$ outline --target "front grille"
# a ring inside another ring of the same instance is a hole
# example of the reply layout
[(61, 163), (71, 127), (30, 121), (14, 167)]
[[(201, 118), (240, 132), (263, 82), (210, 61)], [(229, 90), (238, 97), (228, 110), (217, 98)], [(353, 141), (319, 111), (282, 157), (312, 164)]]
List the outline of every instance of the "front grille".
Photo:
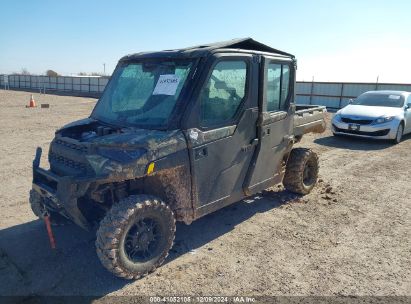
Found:
[(82, 176), (90, 175), (93, 171), (87, 161), (85, 157), (88, 151), (88, 146), (79, 143), (75, 143), (70, 140), (65, 141), (64, 139), (58, 138), (53, 141), (50, 148), (49, 157), (50, 167), (53, 172), (59, 175)]
[(341, 117), (341, 120), (345, 123), (353, 123), (363, 125), (367, 125), (372, 123), (373, 121), (374, 120), (360, 119), (353, 119), (349, 118)]
[(88, 149), (87, 146), (82, 145), (68, 142), (64, 141), (60, 139), (56, 139), (54, 143), (58, 145), (61, 145), (67, 148), (81, 152), (86, 153), (87, 153)]
[(65, 157), (52, 152), (49, 154), (50, 162), (56, 162), (60, 163), (60, 164), (73, 169), (79, 170), (85, 173), (86, 171), (87, 173), (87, 168), (86, 164), (74, 161)]
[(377, 131), (370, 132), (360, 131), (353, 130), (341, 129), (337, 127), (333, 124), (333, 126), (336, 131), (337, 132), (342, 133), (359, 135), (372, 136), (386, 136), (390, 131), (390, 129), (386, 129)]

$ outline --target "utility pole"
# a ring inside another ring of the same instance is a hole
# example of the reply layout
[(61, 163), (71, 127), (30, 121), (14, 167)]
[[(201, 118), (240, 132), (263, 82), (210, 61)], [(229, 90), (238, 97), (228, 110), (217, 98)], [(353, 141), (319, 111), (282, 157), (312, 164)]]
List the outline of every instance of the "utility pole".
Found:
[(309, 103), (311, 106), (312, 102), (314, 89), (314, 76), (312, 76), (311, 88), (310, 91)]

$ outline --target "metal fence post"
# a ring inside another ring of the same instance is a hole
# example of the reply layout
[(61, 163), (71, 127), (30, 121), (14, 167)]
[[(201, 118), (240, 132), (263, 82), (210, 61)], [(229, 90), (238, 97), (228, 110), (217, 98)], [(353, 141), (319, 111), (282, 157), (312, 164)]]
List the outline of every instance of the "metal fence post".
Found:
[(339, 109), (341, 109), (343, 95), (344, 83), (341, 83), (340, 100), (339, 98)]
[(310, 94), (309, 103), (311, 106), (312, 102), (314, 87), (314, 77), (312, 80)]

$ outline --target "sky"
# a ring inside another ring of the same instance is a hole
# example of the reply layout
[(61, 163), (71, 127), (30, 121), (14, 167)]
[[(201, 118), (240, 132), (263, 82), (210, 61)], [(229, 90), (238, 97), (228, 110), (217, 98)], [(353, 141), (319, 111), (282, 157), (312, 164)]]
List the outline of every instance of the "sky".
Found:
[(294, 54), (298, 61), (297, 80), (368, 82), (388, 82), (411, 83), (411, 1), (403, 0), (380, 1), (376, 0), (352, 1), (299, 0), (279, 1), (206, 0), (136, 1), (77, 0), (63, 1), (33, 0), (4, 1), (0, 2), (0, 73), (20, 72), (23, 68), (34, 74), (44, 74), (49, 68), (63, 75), (69, 75), (81, 72), (103, 72), (105, 62), (106, 74), (111, 74), (121, 56), (142, 51), (152, 51), (184, 47), (236, 38), (249, 37), (273, 47)]

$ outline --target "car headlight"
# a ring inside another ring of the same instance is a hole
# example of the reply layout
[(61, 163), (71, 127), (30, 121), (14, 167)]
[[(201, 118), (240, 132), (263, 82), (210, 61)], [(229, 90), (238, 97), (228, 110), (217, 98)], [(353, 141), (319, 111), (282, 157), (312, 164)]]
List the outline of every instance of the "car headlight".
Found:
[(98, 150), (98, 154), (102, 156), (113, 160), (119, 162), (123, 163), (127, 163), (137, 159), (141, 157), (146, 151), (145, 149), (141, 148), (130, 150), (119, 149), (106, 147), (100, 147)]
[(338, 113), (336, 113), (333, 118), (334, 120), (339, 121), (341, 120), (341, 115)]
[(392, 121), (395, 117), (396, 116), (391, 116), (387, 117), (383, 117), (377, 118), (374, 122), (374, 123), (379, 124), (388, 122)]

